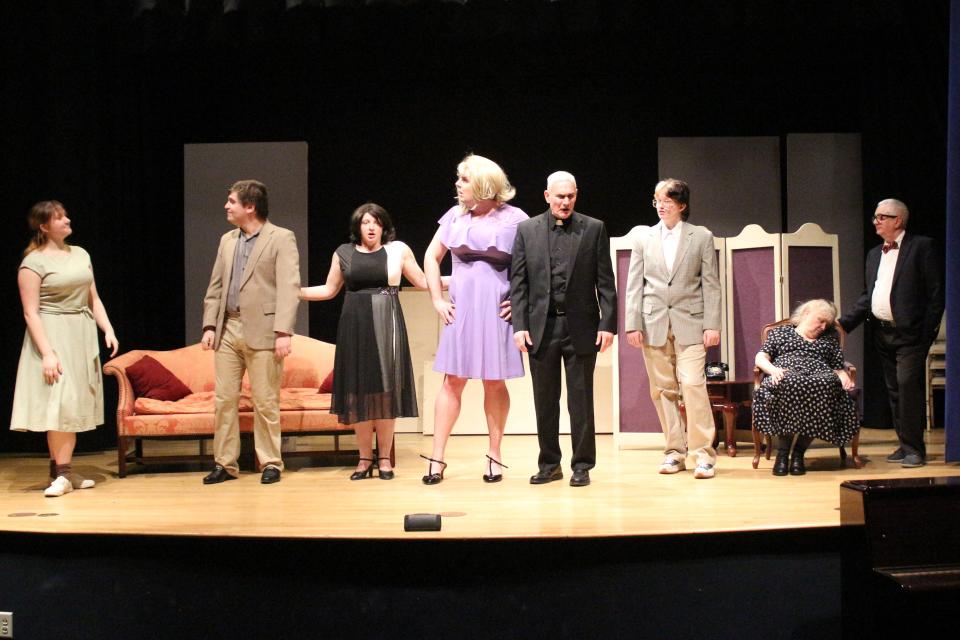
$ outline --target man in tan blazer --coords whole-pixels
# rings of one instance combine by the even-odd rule
[[[240,448],[238,412],[242,378],[246,370],[249,375],[254,413],[254,439],[257,458],[262,466],[261,483],[269,484],[279,481],[282,468],[279,411],[279,392],[283,374],[283,360],[290,353],[299,299],[299,256],[294,233],[269,223],[266,185],[254,180],[241,180],[231,187],[225,207],[228,222],[239,228],[222,235],[204,302],[202,346],[204,350],[215,349],[215,423],[214,446],[215,467],[203,480],[204,484],[214,484],[237,478]]]
[[[705,367],[706,349],[719,343],[719,330],[721,326],[721,296],[713,237],[709,230],[686,222],[690,210],[688,185],[680,180],[668,179],[656,184],[653,204],[662,222],[652,227],[640,226],[632,231],[634,242],[628,276],[625,326],[628,344],[643,349],[651,393],[666,440],[665,455],[659,473],[670,474],[685,470],[687,454],[696,457],[695,478],[712,478],[715,474],[716,452],[713,446],[715,428],[706,386]],[[681,396],[685,406],[686,426],[679,409]]]

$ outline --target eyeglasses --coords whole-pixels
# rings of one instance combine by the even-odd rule
[[[656,210],[660,206],[668,207],[676,204],[674,200],[670,199],[661,200],[653,199],[652,201],[652,205]]]
[[[899,217],[898,215],[880,214],[875,214],[872,218],[872,222],[880,222],[892,219],[895,219]]]

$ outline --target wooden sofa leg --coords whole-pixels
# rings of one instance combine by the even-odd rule
[[[126,469],[126,462],[128,442],[128,438],[122,436],[118,436],[118,474],[119,478],[125,478],[127,474]]]

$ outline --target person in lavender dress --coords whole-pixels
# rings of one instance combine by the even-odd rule
[[[423,456],[429,463],[424,484],[436,484],[442,481],[445,468],[444,453],[447,440],[460,411],[462,393],[468,379],[481,379],[484,387],[484,406],[489,436],[484,482],[496,482],[502,480],[501,444],[510,403],[505,380],[524,376],[521,353],[514,347],[509,305],[511,253],[518,224],[529,217],[521,210],[506,203],[516,194],[501,166],[486,158],[471,153],[458,165],[456,187],[458,203],[446,212],[424,258],[424,268],[434,307],[444,323],[433,369],[446,375],[436,400],[432,457]],[[449,302],[442,297],[440,263],[448,251],[452,254],[453,271],[449,283]]]

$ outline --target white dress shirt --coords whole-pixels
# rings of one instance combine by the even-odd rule
[[[890,297],[894,272],[905,232],[903,230],[895,240],[897,246],[881,254],[881,258],[871,301],[871,311],[876,318],[889,322],[894,322],[890,301]]]
[[[664,258],[668,271],[672,272],[678,249],[683,225],[683,221],[678,221],[672,229],[668,229],[664,224],[661,229],[661,239]]]

